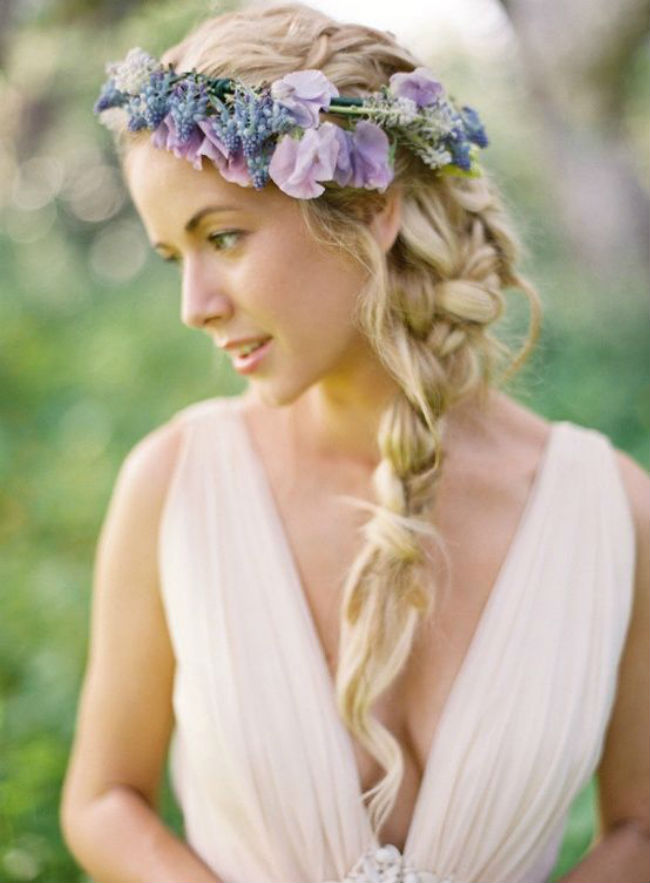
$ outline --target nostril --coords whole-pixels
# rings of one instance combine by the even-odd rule
[[[195,289],[183,292],[181,307],[181,319],[183,323],[191,327],[204,329],[212,323],[221,324],[232,315],[232,304],[226,296],[209,292],[204,293]]]

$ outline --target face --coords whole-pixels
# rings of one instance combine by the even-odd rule
[[[125,166],[128,185],[153,247],[166,259],[180,262],[182,275],[181,318],[187,326],[205,331],[218,346],[245,338],[272,338],[258,357],[239,358],[237,350],[227,350],[236,367],[256,386],[256,391],[269,405],[290,403],[313,384],[320,382],[343,387],[374,368],[375,358],[361,333],[354,327],[352,318],[356,298],[365,280],[365,272],[347,255],[326,250],[312,239],[304,226],[297,201],[270,185],[259,191],[225,181],[208,161],[199,172],[187,161],[142,140],[129,149]]]

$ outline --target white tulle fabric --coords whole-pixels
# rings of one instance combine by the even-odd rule
[[[380,862],[364,804],[351,739],[336,710],[333,685],[264,468],[242,416],[240,399],[219,398],[195,403],[174,416],[184,424],[184,441],[165,504],[159,546],[162,595],[177,663],[173,700],[176,719],[169,760],[173,787],[184,816],[186,841],[225,883],[375,880],[470,883],[540,883],[547,880],[556,860],[568,808],[597,765],[615,693],[618,666],[630,614],[635,553],[633,524],[611,444],[601,433],[565,421],[554,424],[523,515],[446,705],[434,737],[403,855],[389,849]]]

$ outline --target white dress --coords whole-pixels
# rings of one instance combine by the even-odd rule
[[[341,881],[379,846],[372,834],[349,734],[337,712],[332,681],[264,468],[248,433],[239,398],[216,398],[193,404],[174,415],[183,423],[183,443],[165,503],[159,539],[161,590],[176,660],[173,698],[175,721],[170,753],[171,778],[190,846],[225,883]],[[464,883],[544,883],[554,867],[569,806],[596,769],[615,695],[618,667],[631,611],[635,550],[633,521],[611,443],[602,433],[566,421],[554,423],[525,510],[445,706],[431,748],[403,855],[404,864],[421,874],[410,880]],[[366,858],[367,879],[392,879]]]

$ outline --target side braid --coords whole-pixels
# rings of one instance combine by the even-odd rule
[[[345,496],[346,501],[371,513],[362,530],[364,543],[346,577],[340,616],[341,637],[335,689],[339,710],[350,731],[387,772],[366,794],[372,826],[378,833],[394,805],[403,775],[403,756],[397,739],[369,713],[375,701],[392,684],[408,659],[419,621],[434,614],[441,589],[428,571],[427,539],[433,541],[446,563],[449,559],[431,514],[445,457],[443,441],[446,413],[452,405],[472,395],[483,402],[499,368],[513,358],[510,348],[487,329],[505,312],[504,287],[516,284],[531,303],[531,326],[526,343],[515,359],[524,360],[530,351],[538,330],[539,304],[535,290],[513,270],[518,245],[508,227],[503,207],[487,181],[419,180],[417,188],[405,186],[400,233],[387,258],[367,227],[368,215],[377,210],[376,197],[354,213],[345,195],[329,188],[318,202],[304,204],[303,213],[314,236],[324,243],[349,250],[368,270],[368,283],[358,299],[357,321],[382,363],[397,382],[400,391],[382,415],[377,435],[381,459],[372,477],[377,504]]]

